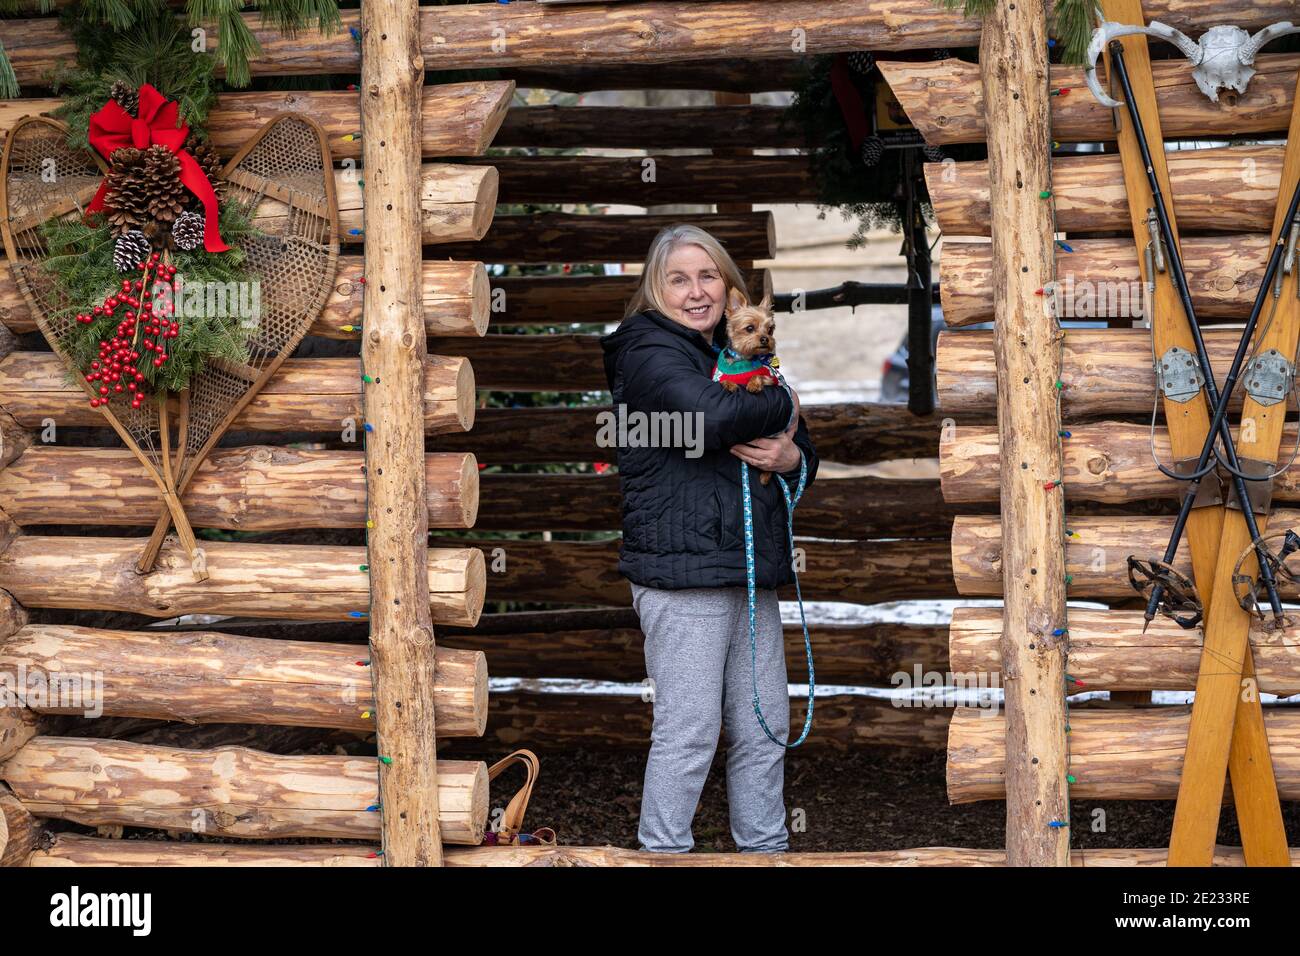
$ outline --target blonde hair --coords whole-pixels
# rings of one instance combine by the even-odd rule
[[[627,305],[623,319],[651,307],[667,316],[665,290],[667,279],[667,258],[680,245],[693,244],[703,249],[715,261],[726,287],[724,302],[734,289],[747,304],[751,304],[743,276],[732,258],[719,241],[708,232],[697,226],[685,223],[676,223],[663,228],[653,239],[643,266],[641,280]]]

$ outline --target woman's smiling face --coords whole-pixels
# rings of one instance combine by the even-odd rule
[[[683,325],[700,331],[706,339],[710,338],[723,313],[726,295],[726,289],[722,274],[711,256],[700,246],[693,244],[682,244],[673,250],[666,259],[666,285],[664,293],[668,317]]]

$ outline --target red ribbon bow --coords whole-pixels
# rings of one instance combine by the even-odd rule
[[[108,161],[117,149],[128,147],[144,150],[153,145],[163,145],[179,158],[181,183],[201,201],[204,207],[204,248],[209,252],[222,252],[231,249],[221,238],[218,228],[218,202],[211,182],[191,153],[181,148],[189,132],[188,126],[179,121],[178,104],[168,100],[148,83],[139,88],[138,117],[133,117],[114,100],[109,101],[91,117],[89,124],[89,143]],[[103,209],[107,184],[106,180],[100,187],[88,209],[91,213]]]

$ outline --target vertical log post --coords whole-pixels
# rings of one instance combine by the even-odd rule
[[[419,43],[418,0],[367,0],[361,11],[361,116],[365,186],[365,272],[362,361],[369,380],[365,382],[366,452],[369,534],[371,668],[375,687],[384,863],[391,866],[441,866],[442,854],[439,826],[434,699],[435,649],[429,598],[422,391],[427,345],[423,320],[420,192],[422,59]]]
[[[1064,684],[1066,636],[1052,636],[1065,620],[1063,549],[1063,488],[1044,488],[1061,475],[1055,383],[1059,375],[1056,330],[1035,291],[1052,281],[1053,236],[1050,203],[1039,194],[1049,188],[1050,135],[1044,0],[1013,0],[995,5],[982,24],[980,63],[986,117],[990,188],[999,437],[1002,450],[1001,509],[1004,623],[1000,645],[1006,714],[1007,865],[1069,865],[1069,828],[1051,826],[1053,821],[1068,824],[1067,812]]]

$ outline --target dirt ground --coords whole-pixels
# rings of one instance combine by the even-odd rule
[[[864,747],[846,753],[793,751],[787,758],[785,795],[790,811],[802,810],[807,829],[791,832],[791,851],[870,851],[935,846],[1003,848],[1006,806],[1001,801],[949,806],[945,793],[943,753]],[[607,752],[567,749],[540,753],[541,773],[526,816],[526,829],[553,826],[562,845],[635,847],[645,758],[642,752]],[[1075,849],[1168,846],[1174,807],[1173,801],[1086,801],[1072,803],[1072,845]],[[694,825],[696,851],[728,852],[736,849],[728,824],[724,756],[721,747],[701,798]],[[513,771],[493,783],[492,808],[502,805],[517,785],[522,773]],[[1241,845],[1234,812],[1230,806],[1224,809],[1219,838],[1222,844]],[[1300,803],[1283,804],[1288,831],[1295,833],[1300,825]],[[495,760],[501,754],[467,751],[456,750],[455,758]]]

